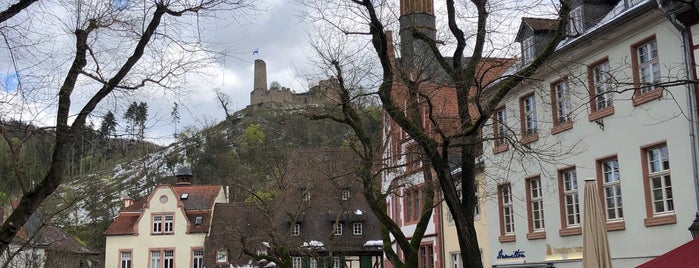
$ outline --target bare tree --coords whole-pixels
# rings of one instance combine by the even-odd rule
[[[187,30],[197,31],[187,26],[190,21],[213,11],[244,11],[254,9],[254,1],[234,0],[176,1],[154,0],[137,4],[124,1],[75,1],[28,6],[32,1],[21,1],[24,5],[13,5],[7,11],[10,18],[20,12],[11,10],[17,7],[32,11],[36,17],[56,20],[56,25],[63,25],[71,35],[66,39],[73,43],[72,48],[65,48],[69,64],[60,64],[54,67],[45,65],[51,63],[28,58],[26,65],[15,57],[32,53],[21,53],[33,50],[31,44],[40,43],[34,39],[56,37],[53,29],[32,23],[26,17],[22,20],[2,19],[14,26],[30,29],[31,35],[11,35],[7,33],[12,27],[2,28],[6,45],[17,71],[28,74],[19,78],[21,85],[36,85],[36,90],[22,89],[20,93],[24,99],[31,94],[46,94],[40,88],[54,89],[47,95],[58,96],[53,106],[55,110],[55,137],[50,166],[39,183],[24,193],[17,207],[0,227],[0,252],[4,252],[21,227],[45,199],[56,190],[63,180],[70,146],[74,141],[74,133],[85,126],[91,114],[105,98],[119,92],[129,92],[162,87],[169,88],[176,84],[175,79],[201,65],[202,59],[207,54],[199,45],[198,34],[188,35],[181,32]],[[46,81],[29,81],[40,77],[31,75],[33,70],[39,73],[62,73],[61,82],[55,86]],[[11,102],[7,105],[28,106],[28,102]],[[48,58],[57,59],[60,55],[49,54]],[[81,94],[74,94],[79,87]]]
[[[230,113],[231,99],[229,95],[225,93],[220,89],[217,88],[213,90],[216,94],[216,97],[221,106],[224,110],[227,119],[230,118],[231,114]]]
[[[391,39],[385,28],[390,21],[391,8],[368,0],[352,0],[335,5],[317,2],[307,4],[316,10],[311,17],[328,24],[342,34],[370,36],[368,41],[375,52],[376,66],[380,66],[377,94],[382,102],[389,123],[393,122],[418,145],[418,161],[422,161],[422,171],[425,185],[432,183],[440,186],[432,192],[429,188],[423,194],[427,202],[423,205],[415,233],[406,235],[388,214],[386,197],[391,189],[378,184],[380,173],[395,166],[381,165],[374,170],[376,162],[386,163],[385,158],[375,161],[377,144],[372,144],[353,103],[358,96],[353,92],[352,59],[356,54],[341,50],[342,45],[329,46],[330,50],[320,51],[322,61],[338,79],[342,99],[341,112],[316,116],[319,118],[328,118],[351,126],[357,135],[356,149],[363,159],[360,173],[364,183],[366,197],[374,212],[385,227],[383,237],[386,256],[397,267],[418,267],[418,250],[431,210],[429,202],[436,191],[440,192],[454,218],[464,267],[483,267],[474,225],[477,161],[483,141],[491,138],[481,136],[481,130],[508,92],[531,76],[553,53],[556,46],[565,36],[569,10],[565,1],[561,1],[558,7],[558,23],[552,37],[534,60],[509,75],[499,76],[513,61],[506,59],[489,59],[498,44],[492,38],[490,11],[497,3],[475,0],[457,4],[452,0],[445,1],[449,46],[446,50],[452,51],[448,58],[443,52],[445,42],[414,26],[401,29],[401,46],[412,45],[414,50],[403,50],[400,64],[396,63]],[[442,119],[437,91],[447,91],[457,101],[454,121]],[[404,254],[402,259],[392,248],[392,238]],[[457,163],[462,171],[456,175],[449,163]],[[472,18],[463,14],[464,10],[473,10]],[[413,43],[406,43],[406,39],[411,39]],[[411,1],[400,1],[405,5]]]

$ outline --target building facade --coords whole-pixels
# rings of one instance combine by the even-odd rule
[[[596,178],[607,222],[607,229],[613,265],[617,267],[634,267],[678,246],[692,239],[687,229],[697,212],[696,171],[696,85],[695,61],[685,56],[685,41],[691,44],[691,35],[679,30],[673,18],[671,6],[658,5],[657,1],[578,1],[572,5],[567,38],[561,42],[551,60],[530,79],[511,92],[496,111],[483,135],[493,140],[485,144],[484,155],[488,217],[490,256],[492,267],[580,267],[582,255],[583,182],[584,178]],[[525,18],[516,39],[522,46],[521,60],[514,70],[528,63],[537,55],[540,42],[550,37],[550,20]]]
[[[131,268],[136,267],[161,268],[203,268],[204,242],[209,229],[213,208],[216,203],[228,203],[222,186],[191,185],[191,171],[187,168],[182,168],[177,173],[177,185],[159,185],[150,194],[140,201],[135,202],[131,199],[125,199],[123,208],[104,234],[106,238],[105,261],[105,267]]]

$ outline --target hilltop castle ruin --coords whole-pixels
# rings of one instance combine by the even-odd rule
[[[340,98],[335,89],[337,88],[337,81],[335,78],[320,81],[318,85],[311,87],[307,92],[299,93],[291,92],[290,88],[282,87],[273,87],[268,89],[267,83],[266,64],[262,59],[256,59],[254,69],[254,86],[253,90],[250,94],[250,106],[290,109],[311,106],[320,106],[331,105],[339,103]]]

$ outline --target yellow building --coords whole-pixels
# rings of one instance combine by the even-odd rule
[[[131,268],[136,267],[161,268],[190,267],[203,268],[203,249],[205,240],[211,220],[214,203],[228,203],[222,186],[191,186],[191,171],[187,168],[182,168],[177,173],[177,185],[159,185],[147,196],[142,200],[135,202],[131,199],[124,200],[124,206],[114,221],[106,231],[105,267]]]
[[[443,249],[442,254],[445,261],[445,267],[452,268],[459,268],[463,267],[455,224],[446,202],[441,202],[443,219],[442,218],[443,228]],[[487,216],[484,204],[485,200],[483,184],[484,176],[482,172],[478,172],[476,176],[479,184],[477,196],[479,201],[477,202],[474,218],[474,223],[481,253],[483,267],[490,267],[490,263],[488,241],[488,229]]]

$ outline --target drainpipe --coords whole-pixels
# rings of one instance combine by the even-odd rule
[[[689,111],[688,119],[692,167],[696,203],[697,207],[697,217],[699,217],[699,169],[697,163],[697,153],[699,150],[697,149],[696,124],[697,108],[695,87],[693,83],[686,83],[687,103],[687,107]],[[685,72],[685,79],[689,81],[693,80],[691,76],[692,70],[690,55],[691,53],[689,41],[689,34],[686,26],[677,20],[676,14],[668,12],[662,5],[660,0],[657,0],[658,7],[681,34],[683,61]]]

